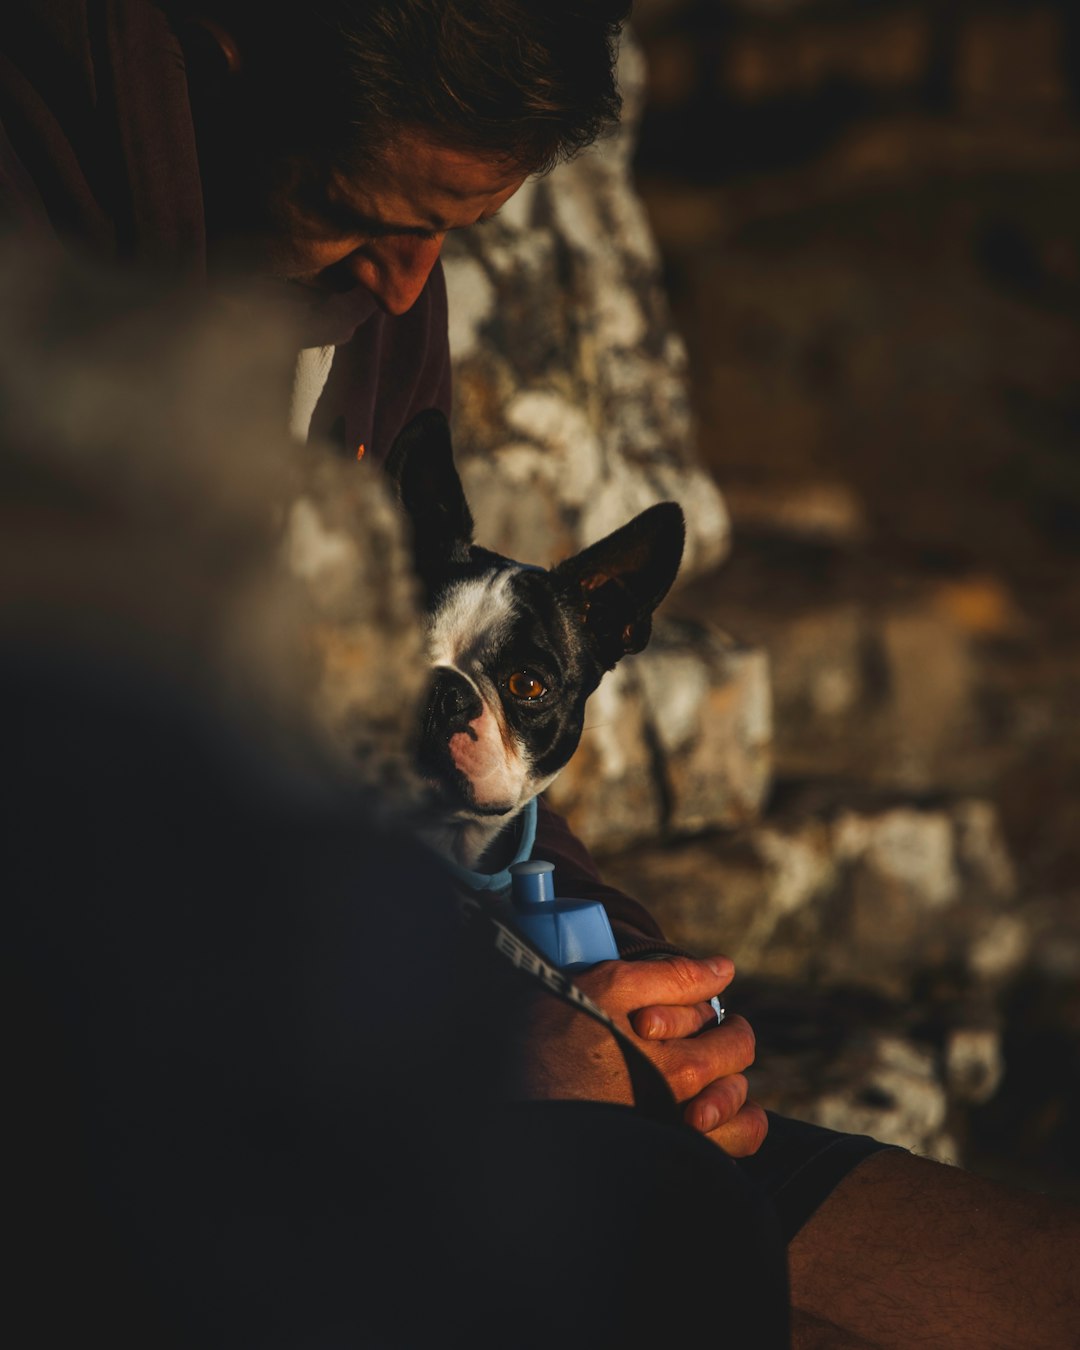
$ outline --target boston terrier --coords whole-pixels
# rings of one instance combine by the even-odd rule
[[[508,865],[528,857],[535,833],[536,799],[566,765],[581,739],[586,700],[622,656],[642,650],[650,637],[652,614],[676,578],[684,545],[684,517],[679,505],[668,501],[648,508],[612,534],[548,570],[515,561],[473,544],[473,522],[454,463],[449,425],[441,413],[431,410],[420,414],[396,439],[386,466],[411,525],[415,564],[426,602],[429,653],[433,673],[422,715],[417,754],[420,772],[430,795],[433,821],[429,841],[474,890],[496,890],[509,881]]]

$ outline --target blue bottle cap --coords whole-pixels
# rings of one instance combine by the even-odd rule
[[[551,862],[542,860],[531,860],[512,864],[509,870],[512,878],[512,896],[515,903],[522,905],[537,905],[554,904],[555,899],[553,874],[554,866]]]

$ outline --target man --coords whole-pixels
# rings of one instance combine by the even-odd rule
[[[591,141],[618,112],[611,63],[624,4],[373,2],[330,0],[306,6],[303,20],[245,0],[218,0],[197,10],[128,0],[94,8],[77,0],[21,1],[0,17],[0,209],[14,231],[165,270],[196,285],[232,285],[242,273],[262,278],[303,333],[291,414],[294,432],[332,440],[345,455],[377,463],[413,412],[450,402],[444,295],[437,255],[446,232],[490,218],[527,177]],[[788,1236],[797,1345],[1071,1345],[1077,1309],[1077,1216],[876,1143],[775,1119],[770,1123],[746,1092],[754,1033],[737,1015],[717,1027],[708,1002],[732,979],[731,962],[678,955],[639,905],[604,886],[586,852],[552,813],[544,813],[537,849],[555,862],[565,892],[605,899],[625,960],[583,975],[579,983],[662,1072],[689,1124],[733,1158],[773,1202]],[[518,1090],[529,1099],[628,1102],[634,1098],[626,1068],[603,1026],[540,998]],[[698,1329],[709,1290],[680,1291]],[[678,1244],[679,1233],[664,1230],[655,1241]],[[722,1306],[714,1310],[719,1339],[726,1323]]]
[[[525,179],[592,140],[618,113],[613,66],[622,1],[537,7],[510,0],[456,9],[437,3],[363,5],[325,0],[305,27],[269,18],[251,0],[225,0],[213,12],[127,0],[100,12],[71,0],[7,10],[3,115],[3,212],[17,232],[144,265],[199,285],[235,286],[239,277],[255,278],[287,311],[305,343],[294,389],[292,424],[298,435],[319,434],[370,464],[382,460],[398,431],[424,406],[449,407],[449,361],[439,249],[446,232],[489,218]],[[717,1034],[678,1051],[695,1065],[679,1071],[714,1087],[694,1118],[735,1156],[755,1150],[766,1128],[761,1109],[744,1102],[753,1037],[735,1016]],[[651,918],[628,898],[604,889],[625,957],[673,953]],[[600,885],[586,853],[548,813],[538,843],[577,895]],[[731,978],[730,962],[718,974],[703,967],[709,990],[672,1031],[679,1037],[715,1018],[706,1001]],[[671,998],[679,980],[661,966],[636,971],[635,987],[649,986],[638,1007]]]

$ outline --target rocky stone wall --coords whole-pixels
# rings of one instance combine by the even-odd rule
[[[444,254],[450,310],[455,389],[455,441],[462,475],[483,543],[523,561],[547,565],[608,533],[658,500],[679,499],[688,521],[683,578],[709,570],[725,556],[728,542],[727,514],[719,488],[698,461],[687,391],[685,347],[671,322],[652,230],[634,188],[630,168],[643,89],[642,55],[629,37],[619,59],[625,114],[619,132],[542,179],[530,181],[485,228],[450,236]]]
[[[685,338],[700,452],[722,486],[733,524],[726,563],[675,597],[676,614],[711,620],[766,654],[772,677],[772,784],[757,822],[608,860],[689,943],[719,944],[741,958],[739,991],[760,1030],[757,1084],[773,1104],[810,1113],[847,1101],[850,1122],[993,1171],[1080,1194],[1071,1141],[1080,1122],[1080,948],[1076,880],[1080,866],[1080,626],[1076,373],[1080,344],[1080,16],[1069,0],[896,0],[871,6],[852,0],[640,0],[634,12],[651,79],[634,170],[665,264],[674,318]],[[957,1044],[983,1055],[978,1102],[956,1085]],[[900,1078],[877,1054],[899,1035],[914,1049]],[[931,1102],[919,1061],[937,1082]]]

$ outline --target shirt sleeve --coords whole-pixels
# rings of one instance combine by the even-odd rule
[[[653,956],[686,955],[684,951],[667,941],[659,924],[640,903],[603,881],[597,865],[582,842],[573,834],[565,818],[554,811],[541,796],[539,807],[534,856],[552,862],[555,868],[555,888],[558,895],[602,902],[608,915],[622,959],[641,959]]]

